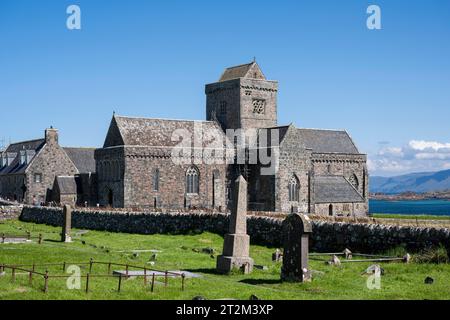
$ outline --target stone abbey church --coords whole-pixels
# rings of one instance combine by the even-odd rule
[[[279,125],[277,121],[277,104],[278,82],[266,79],[257,63],[253,63],[227,68],[217,82],[206,85],[206,121],[174,120],[113,116],[102,148],[62,148],[58,142],[58,130],[46,129],[45,138],[11,144],[0,155],[0,197],[27,203],[46,203],[125,208],[156,209],[206,208],[224,211],[229,207],[235,179],[242,174],[248,183],[248,209],[252,211],[301,212],[324,215],[365,215],[368,210],[368,174],[365,155],[360,153],[347,131],[297,128],[293,125]],[[230,129],[243,129],[258,133],[264,130],[277,133],[275,142],[271,139],[266,151],[271,155],[277,147],[277,169],[270,175],[260,173],[265,164],[246,161],[238,164],[234,161],[194,161],[197,153],[193,152],[191,163],[174,163],[173,150],[180,144],[172,135],[179,130],[193,134],[197,125],[205,132],[219,132],[219,148],[226,150],[233,149],[235,156],[239,147],[247,152],[253,147],[245,142],[238,147],[235,140],[229,145],[230,137],[225,133]],[[192,149],[208,149],[207,138],[203,140]],[[259,142],[253,149],[262,152]]]

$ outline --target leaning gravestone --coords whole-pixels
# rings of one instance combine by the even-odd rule
[[[283,221],[282,228],[284,244],[283,262],[281,272],[281,280],[291,282],[300,282],[309,281],[311,278],[311,273],[308,268],[309,236],[312,232],[312,226],[308,217],[302,214],[295,213],[290,215]]]
[[[68,205],[64,205],[63,210],[63,219],[64,219],[61,237],[61,241],[64,242],[72,242],[71,233],[71,228],[72,210],[70,206]]]
[[[233,200],[233,205],[230,218],[229,233],[225,235],[224,240],[223,254],[217,258],[217,271],[223,273],[228,273],[235,268],[242,269],[246,273],[250,273],[253,269],[254,260],[249,257],[250,238],[247,234],[247,181],[240,175],[235,182],[235,190]]]

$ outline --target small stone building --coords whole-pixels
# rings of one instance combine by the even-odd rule
[[[56,176],[52,190],[52,201],[59,205],[63,205],[67,204],[73,206],[94,206],[98,203],[97,196],[97,180],[95,159],[94,158],[95,148],[64,148],[64,150],[75,165],[78,171],[77,175],[71,176]]]
[[[69,205],[73,207],[77,204],[79,195],[79,190],[81,190],[80,179],[74,176],[57,176],[53,185],[52,192],[52,200],[56,203],[60,205]]]
[[[94,149],[80,148],[64,148],[59,145],[59,139],[58,130],[53,128],[45,129],[45,138],[27,141],[10,144],[4,152],[0,153],[0,197],[6,199],[12,200],[29,204],[44,204],[53,201],[54,196],[52,190],[55,183],[55,178],[59,176],[72,177],[78,176],[81,182],[80,186],[86,185],[81,197],[85,202],[88,198],[92,204],[96,202],[95,168]]]

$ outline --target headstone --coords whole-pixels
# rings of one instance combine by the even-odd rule
[[[70,206],[68,205],[64,205],[63,210],[63,219],[64,217],[62,232],[62,237],[61,241],[64,242],[72,242],[71,233],[71,222],[72,210]]]
[[[282,228],[284,244],[283,261],[281,272],[281,281],[298,282],[303,282],[311,280],[311,273],[308,267],[309,236],[312,232],[312,226],[308,216],[301,214],[295,213],[290,215],[283,221]]]
[[[343,252],[344,256],[345,254],[345,259],[349,260],[352,259],[352,252],[348,249],[346,248]]]
[[[427,276],[424,281],[425,284],[432,284],[434,283],[434,279],[431,277]]]
[[[249,256],[250,238],[247,234],[247,183],[243,177],[239,176],[235,183],[235,190],[233,200],[233,205],[230,218],[229,233],[225,235],[224,240],[223,254],[217,257],[217,271],[223,273],[228,273],[234,268],[243,270],[246,273],[250,273],[253,269],[254,261]]]
[[[277,262],[283,261],[282,260],[282,254],[281,250],[277,249],[276,250],[272,255],[272,261]]]
[[[377,264],[375,264],[370,266],[365,270],[364,274],[375,274],[384,275],[385,272],[383,268],[381,268],[381,266]]]
[[[334,254],[328,262],[325,262],[330,265],[333,265],[337,266],[341,265],[340,259],[335,255]]]
[[[411,256],[408,252],[403,258],[403,262],[408,263],[412,262],[411,261]]]

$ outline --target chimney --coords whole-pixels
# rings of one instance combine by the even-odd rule
[[[54,143],[58,144],[58,130],[53,128],[54,127],[51,127],[45,130],[45,139],[46,143],[50,143],[48,144]]]

